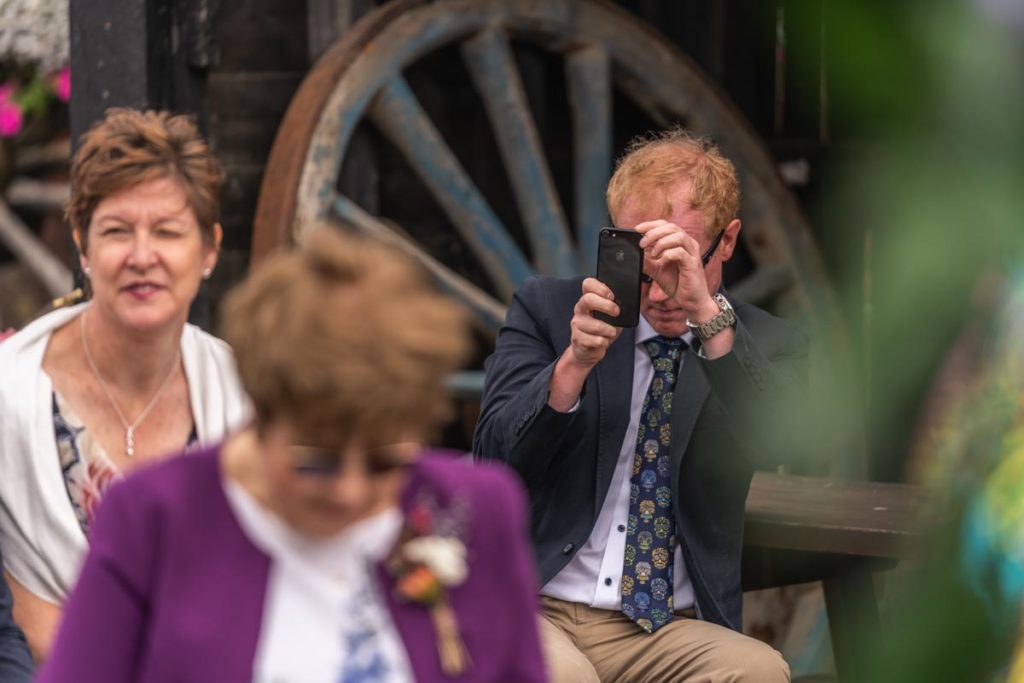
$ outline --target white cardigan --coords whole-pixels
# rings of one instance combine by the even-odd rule
[[[87,543],[68,497],[56,447],[51,398],[53,389],[48,375],[40,368],[52,333],[82,313],[87,303],[48,313],[0,344],[0,540],[5,568],[22,585],[42,599],[60,606],[75,583]],[[222,439],[229,430],[242,426],[250,416],[250,405],[238,378],[232,353],[226,343],[187,323],[181,336],[181,350],[197,436],[202,445]]]

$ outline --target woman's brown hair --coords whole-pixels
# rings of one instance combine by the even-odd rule
[[[256,408],[258,423],[283,418],[305,430],[386,439],[405,434],[424,436],[448,414],[444,380],[463,361],[470,347],[465,313],[456,303],[439,293],[414,262],[404,255],[374,240],[343,234],[338,227],[321,226],[308,231],[302,246],[274,255],[228,295],[223,308],[222,336],[234,349],[241,379]]]
[[[219,194],[223,173],[214,155],[191,119],[164,111],[143,111],[121,108],[110,108],[102,120],[93,125],[82,137],[71,167],[71,194],[66,207],[66,218],[79,235],[81,251],[87,251],[89,222],[96,207],[104,198],[118,191],[152,180],[168,177],[176,179],[181,183],[200,228],[204,241],[212,245],[219,212]]]

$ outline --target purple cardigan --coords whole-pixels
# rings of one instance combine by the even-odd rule
[[[214,681],[224,683],[251,681],[271,560],[248,540],[234,516],[223,491],[218,447],[187,456],[172,458],[137,473],[108,491],[90,535],[91,546],[78,582],[68,601],[56,644],[39,680],[45,683],[189,682]],[[449,594],[473,665],[461,676],[452,679],[441,672],[432,623],[424,606],[394,602],[391,578],[382,570],[379,578],[417,681],[445,683],[467,682],[526,683],[546,680],[537,631],[535,574],[525,532],[524,496],[512,476],[496,467],[476,465],[437,452],[426,454],[412,469],[400,503],[406,513],[419,491],[428,491],[443,506],[454,493],[470,502],[467,542],[469,578]]]

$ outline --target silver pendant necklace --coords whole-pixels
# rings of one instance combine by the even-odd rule
[[[168,385],[180,360],[180,348],[167,375],[147,405],[134,421],[129,422],[122,411],[92,357],[87,341],[85,331],[85,312],[79,316],[80,324],[80,332],[84,353],[87,361],[94,376],[104,391],[109,402],[126,432],[126,439],[125,448],[127,457],[132,458],[135,452],[134,435],[135,431],[152,410]]]

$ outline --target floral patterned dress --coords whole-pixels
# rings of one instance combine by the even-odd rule
[[[52,397],[52,407],[54,428],[59,458],[66,490],[77,519],[87,537],[94,517],[96,507],[109,487],[124,476],[121,470],[110,460],[102,446],[95,440],[63,397],[54,390]],[[194,424],[185,447],[186,452],[196,447],[198,440]]]

